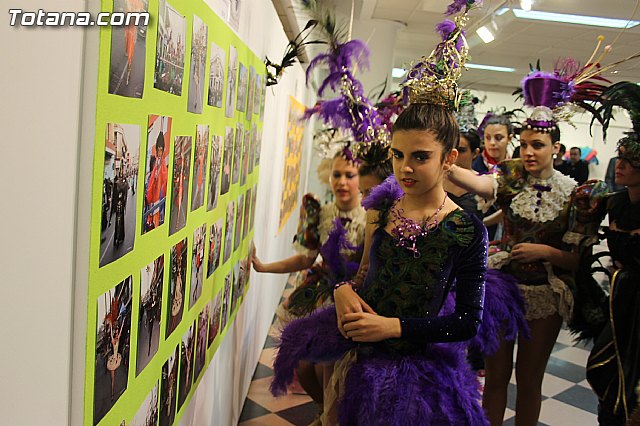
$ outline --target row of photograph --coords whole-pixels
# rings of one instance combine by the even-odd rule
[[[252,120],[253,114],[259,114],[261,121],[264,115],[264,101],[266,90],[265,77],[257,71],[252,65],[248,67],[239,60],[237,49],[230,43],[226,49],[209,40],[208,25],[197,16],[193,15],[187,106],[189,112],[201,114],[203,110],[203,103],[216,108],[225,108],[225,117],[234,117],[234,110],[246,113],[247,120]],[[109,93],[126,97],[143,98],[145,79],[145,65],[148,31],[148,27],[141,22],[137,24],[133,22],[128,25],[112,27],[111,39]],[[186,50],[186,18],[182,15],[165,0],[158,0],[157,38],[154,76],[154,88],[180,97],[183,92]],[[114,0],[114,12],[148,12],[148,2],[143,0]],[[206,57],[210,52],[208,64]],[[225,79],[225,67],[228,73]]]
[[[136,356],[136,378],[145,369],[156,354],[161,343],[160,335],[162,312],[166,312],[166,336],[164,342],[181,321],[184,308],[184,290],[187,250],[187,243],[184,239],[171,249],[171,256],[169,264],[170,287],[166,304],[162,301],[165,265],[164,255],[159,257],[141,270],[138,310],[138,335],[136,341],[132,342],[131,333],[132,312],[134,305],[132,298],[132,275],[99,297],[97,304],[97,313],[94,392],[94,424],[98,424],[127,390],[132,345],[137,345]],[[207,351],[219,333],[224,330],[231,315],[240,303],[249,281],[249,257],[239,260],[225,277],[222,288],[211,294],[207,303],[182,338],[180,350],[176,349],[162,367],[160,403],[159,407],[156,386],[135,416],[141,420],[155,418],[155,422],[134,424],[157,424],[158,417],[161,425],[172,425],[176,410],[180,410],[191,389],[191,385],[196,382],[206,363]],[[192,269],[190,307],[202,295],[202,278],[193,278],[199,268],[194,265]],[[198,249],[194,242],[194,252]]]
[[[219,196],[229,193],[232,184],[244,186],[260,159],[261,133],[255,124],[245,130],[242,123],[236,123],[236,127],[226,127],[224,138],[220,135],[210,135],[209,125],[197,125],[195,130],[195,147],[192,136],[174,136],[173,141],[173,150],[170,149],[172,118],[167,116],[150,115],[148,120],[146,158],[142,183],[139,182],[140,170],[140,126],[132,124],[107,123],[106,135],[101,210],[101,228],[99,262],[100,267],[109,264],[133,250],[136,236],[136,219],[137,193],[143,192],[143,208],[141,214],[141,233],[144,234],[163,225],[168,213],[169,219],[168,234],[172,235],[185,227],[188,213],[199,209],[206,204],[207,212],[216,209]],[[171,177],[168,170],[170,162],[173,167]],[[167,194],[170,180],[171,194]],[[166,207],[169,196],[169,212]]]

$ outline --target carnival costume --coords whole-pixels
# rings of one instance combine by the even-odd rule
[[[600,400],[599,421],[601,425],[623,425],[638,404],[638,392],[636,387],[640,379],[640,286],[640,235],[630,233],[640,228],[640,204],[631,204],[627,190],[609,196],[605,207],[609,215],[609,223],[617,225],[615,230],[609,227],[605,228],[605,235],[611,256],[617,267],[610,280],[610,292],[608,302],[609,314],[602,331],[596,340],[587,363],[587,379]],[[605,135],[615,105],[628,110],[634,127],[618,143],[619,161],[627,161],[635,168],[640,167],[640,90],[635,83],[623,82],[611,86],[603,95],[603,105],[599,110],[604,120]]]
[[[461,342],[474,336],[482,317],[487,249],[486,230],[479,219],[460,210],[453,211],[440,221],[421,226],[403,217],[395,204],[402,193],[395,181],[388,180],[372,190],[364,205],[380,212],[369,255],[369,266],[361,290],[362,299],[380,315],[400,318],[402,334],[400,338],[371,343],[356,343],[343,337],[338,330],[335,308],[329,307],[292,323],[284,329],[274,365],[275,374],[271,389],[275,396],[284,393],[298,361],[336,362],[329,390],[336,393],[337,418],[342,425],[486,425],[486,420],[479,404],[480,396],[477,381],[466,360],[466,343]],[[414,103],[429,103],[453,109],[459,104],[457,82],[468,52],[462,32],[468,10],[475,2],[457,1],[449,7],[448,14],[465,13],[444,24],[443,40],[428,58],[421,58],[407,75],[405,98]],[[384,229],[390,220],[395,225],[391,234]],[[450,296],[454,291],[458,297],[455,302]],[[417,231],[406,233],[409,227]]]

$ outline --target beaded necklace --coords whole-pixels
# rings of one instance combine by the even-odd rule
[[[426,237],[429,233],[437,228],[439,223],[438,219],[438,215],[445,205],[448,196],[446,192],[442,203],[431,216],[427,217],[420,223],[417,222],[410,218],[404,217],[404,209],[397,207],[398,201],[392,209],[394,227],[390,230],[397,241],[396,245],[407,249],[413,253],[414,258],[420,258],[420,253],[416,245],[418,237]]]

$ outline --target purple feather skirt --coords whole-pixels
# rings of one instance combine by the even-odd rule
[[[372,347],[363,346],[358,349],[357,360],[346,373],[344,393],[339,402],[338,416],[340,425],[469,425],[473,426],[488,424],[479,403],[480,397],[477,380],[466,361],[465,343],[441,343],[427,345],[423,354],[403,355],[381,353]],[[346,352],[357,347],[355,343],[342,337],[338,332],[334,306],[294,321],[283,330],[278,352],[274,364],[274,378],[270,388],[274,395],[282,395],[293,378],[293,371],[300,360],[315,362],[332,362],[341,358]]]

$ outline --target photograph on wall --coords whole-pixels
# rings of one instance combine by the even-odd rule
[[[226,126],[225,130],[224,151],[223,159],[222,172],[220,195],[225,195],[230,189],[232,170],[232,166],[234,149],[234,128]]]
[[[190,170],[192,143],[192,136],[175,136],[174,152],[173,173],[171,205],[171,214],[169,228],[169,235],[172,235],[186,225],[188,205],[188,191],[190,176]]]
[[[217,336],[219,331],[220,323],[221,312],[222,302],[222,292],[218,291],[213,300],[208,304],[212,307],[210,309],[208,337],[208,346],[209,348]]]
[[[187,256],[187,237],[171,248],[170,279],[169,299],[167,303],[168,316],[167,314],[166,338],[170,335],[181,321],[184,308],[184,295],[186,280]]]
[[[209,244],[209,248],[207,268],[207,278],[211,276],[216,269],[218,268],[220,260],[220,256],[222,244],[222,219],[219,219],[216,223],[212,224],[210,229]]]
[[[236,48],[230,44],[229,49],[227,79],[225,114],[226,117],[231,118],[234,116],[235,103],[236,97],[236,81],[238,69],[238,57]]]
[[[225,231],[225,241],[223,253],[223,263],[226,263],[229,259],[231,255],[232,251],[233,237],[233,229],[235,214],[235,201],[230,201],[227,206],[226,216]]]
[[[222,108],[224,84],[224,71],[226,63],[226,52],[214,42],[211,43],[210,65],[209,74],[208,105],[213,106],[218,108]]]
[[[195,346],[194,334],[195,322],[193,323],[185,333],[183,336],[181,344],[180,371],[179,376],[180,376],[178,392],[178,411],[180,410],[191,388],[193,371],[194,352]]]
[[[256,123],[254,121],[251,128],[251,135],[249,147],[248,171],[250,175],[253,171],[255,160],[256,143],[257,137],[257,132],[258,132]]]
[[[171,426],[174,422],[176,411],[176,405],[178,369],[178,354],[179,346],[175,346],[177,347],[169,357],[163,366],[162,370],[161,387],[161,395],[159,409],[159,426]]]
[[[257,187],[255,184],[252,188],[251,194],[252,198],[251,203],[251,211],[249,215],[250,222],[249,227],[249,231],[253,230],[254,226],[254,219],[256,215],[255,212],[257,196]]]
[[[209,125],[197,125],[196,132],[196,141],[194,155],[194,168],[192,189],[191,208],[192,211],[201,207],[204,203],[205,187],[206,172],[209,132]]]
[[[282,193],[280,207],[279,232],[284,226],[295,209],[297,205],[300,165],[302,150],[302,140],[304,132],[304,123],[301,119],[305,110],[305,106],[290,96],[290,104],[287,128],[285,150],[285,159],[282,183]]]
[[[240,261],[237,261],[234,266],[233,271],[234,271],[233,275],[232,296],[230,311],[228,312],[233,313],[238,305],[238,302],[242,294],[242,276],[240,270]]]
[[[252,191],[251,187],[246,193],[244,201],[243,216],[242,237],[243,241],[246,236],[248,232],[249,224],[249,218],[251,209]]]
[[[197,15],[193,15],[191,56],[189,86],[187,108],[189,112],[201,114],[204,97],[205,75],[206,61],[208,41],[208,27]]]
[[[229,24],[234,30],[238,31],[239,27],[240,17],[240,4],[241,0],[230,0],[229,15]]]
[[[144,19],[140,19],[137,24],[133,18],[128,25],[115,25],[111,27],[111,39],[109,93],[132,98],[142,98],[144,89],[147,25],[144,25]],[[113,12],[119,12],[130,13],[147,12],[148,2],[141,0],[114,0]]]
[[[158,424],[158,384],[157,381],[155,385],[152,389],[139,408],[130,425],[133,426],[154,426]]]
[[[256,73],[255,68],[251,64],[249,71],[248,88],[247,90],[248,94],[247,98],[246,119],[251,121],[252,117],[253,109],[255,93],[255,87]]]
[[[207,339],[208,337],[207,331],[209,320],[209,304],[206,304],[198,316],[197,325],[196,345],[195,354],[195,361],[193,381],[195,384],[205,364],[206,360]]]
[[[236,217],[235,221],[234,244],[234,251],[238,249],[242,240],[242,224],[244,204],[245,195],[244,193],[239,196],[237,203]]]
[[[255,137],[253,146],[253,150],[255,154],[255,160],[254,166],[257,167],[260,165],[260,151],[262,148],[262,129],[261,129],[255,134],[254,138]]]
[[[106,132],[102,200],[100,250],[99,266],[103,266],[116,260],[133,250],[135,238],[136,216],[136,190],[140,153],[140,126],[127,124],[107,123]]]
[[[140,374],[157,352],[159,344],[161,312],[162,310],[162,300],[164,276],[164,256],[163,254],[141,270],[140,291],[140,301],[138,327],[136,375]]]
[[[229,6],[230,0],[207,0],[207,3],[216,14],[222,19],[226,22],[228,22],[229,16]]]
[[[263,84],[262,79],[262,75],[256,72],[256,77],[254,83],[254,97],[253,110],[253,114],[259,114],[260,110],[262,91],[262,86]]]
[[[249,160],[250,154],[249,154],[251,147],[251,130],[247,128],[244,132],[244,141],[242,150],[241,161],[241,166],[240,185],[244,187],[249,171]]]
[[[266,77],[261,83],[260,107],[260,111],[259,118],[260,116],[260,121],[264,121],[265,99],[266,101]]]
[[[181,15],[165,0],[158,0],[159,5],[158,18],[157,48],[156,53],[154,83],[154,87],[160,90],[179,96],[182,94],[182,87],[184,70],[186,30],[186,21],[185,17]]]
[[[130,276],[102,295],[97,299],[97,319],[95,363],[94,398],[94,424],[97,424],[114,405],[127,388],[128,380],[130,345],[132,289],[132,277]]]
[[[172,118],[164,116],[150,115],[149,118],[147,134],[147,160],[145,176],[144,204],[142,222],[143,223],[142,230],[143,234],[163,224],[164,222],[167,191],[168,168],[169,156],[169,145],[171,138],[171,132]]]
[[[218,189],[220,178],[221,164],[222,160],[221,156],[222,148],[222,139],[220,135],[213,135],[211,143],[211,153],[209,167],[208,193],[207,204],[207,211],[210,211],[216,208],[218,199]]]
[[[248,77],[248,71],[245,65],[240,62],[239,64],[238,77],[237,90],[237,94],[236,109],[241,112],[245,112],[247,97]]]
[[[233,269],[225,276],[224,285],[224,292],[222,304],[221,316],[220,331],[224,331],[225,327],[226,327],[228,318],[230,313],[231,296],[231,292],[233,281]]]
[[[194,238],[192,254],[190,292],[190,300],[189,307],[191,308],[199,298],[202,293],[204,268],[205,242],[206,224],[204,224],[194,230]]]
[[[239,182],[239,177],[241,169],[241,158],[243,142],[244,132],[244,128],[241,122],[236,123],[236,128],[235,137],[233,145],[233,160],[231,178],[231,183],[234,184]]]

